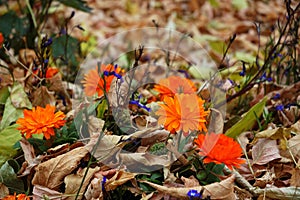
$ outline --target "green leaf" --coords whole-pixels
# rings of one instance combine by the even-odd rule
[[[266,96],[265,98],[255,105],[246,113],[242,117],[242,119],[226,131],[225,135],[230,137],[234,138],[238,136],[243,132],[251,129],[255,123],[256,121],[256,117],[260,117],[263,112],[267,100]],[[256,115],[255,117],[255,113]]]
[[[52,47],[52,54],[55,59],[61,58],[66,59],[67,59],[68,63],[70,61],[72,65],[73,65],[77,66],[78,64],[77,55],[79,55],[80,45],[78,40],[72,36],[62,35],[62,36],[54,38],[53,40]]]
[[[0,89],[0,104],[5,104],[7,100],[7,99],[9,96],[9,91],[7,86]]]
[[[17,149],[14,148],[14,144],[18,142],[21,138],[21,135],[19,130],[17,130],[18,125],[16,124],[13,125],[6,128],[0,132],[0,166],[9,159],[14,157],[17,153]]]
[[[97,109],[97,118],[103,119],[104,118],[104,114],[105,112],[108,108],[107,100],[105,99],[104,98],[98,106]]]
[[[248,8],[248,4],[247,0],[232,0],[232,3],[233,7],[237,9],[238,10],[244,9]]]
[[[15,165],[15,161],[11,160],[6,162],[1,166],[0,171],[0,182],[1,182],[9,189],[10,193],[15,193],[13,192],[20,193],[24,193],[24,184],[22,180],[17,178],[17,177],[16,173],[14,169],[11,165]]]
[[[67,6],[80,10],[86,12],[90,12],[91,10],[91,8],[86,5],[86,1],[80,0],[58,0],[58,1]]]
[[[9,126],[12,122],[15,122],[18,118],[23,117],[23,108],[32,108],[32,106],[21,84],[15,82],[11,90],[11,93],[5,104],[3,116],[0,126],[0,130],[4,129],[4,128]]]

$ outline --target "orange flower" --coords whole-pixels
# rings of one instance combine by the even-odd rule
[[[240,146],[234,139],[227,136],[223,134],[218,134],[213,133],[209,134],[199,134],[197,139],[194,141],[196,145],[200,148],[200,152],[198,153],[202,156],[205,156],[204,160],[204,163],[208,163],[213,162],[217,164],[219,164],[223,163],[229,167],[231,170],[234,166],[235,167],[239,168],[240,164],[246,163],[244,162],[246,161],[240,158],[242,154],[242,149]]]
[[[0,33],[0,48],[2,48],[2,45],[4,41],[4,38],[1,32]]]
[[[174,98],[167,96],[164,99],[164,104],[160,104],[160,107],[156,114],[159,115],[158,124],[163,124],[165,129],[170,131],[173,135],[176,131],[183,130],[184,135],[186,136],[190,130],[194,130],[205,131],[207,130],[205,125],[206,121],[206,117],[209,112],[204,110],[203,106],[204,102],[201,98],[194,94],[175,94]]]
[[[59,111],[55,113],[55,106],[48,105],[44,108],[37,106],[38,107],[32,109],[32,111],[28,110],[24,110],[23,112],[24,114],[24,118],[19,118],[16,123],[20,125],[20,127],[18,127],[18,131],[19,129],[23,135],[26,134],[26,138],[31,138],[33,133],[34,134],[38,134],[43,133],[46,139],[50,139],[50,136],[54,136],[55,135],[54,128],[58,128],[64,125],[66,120],[62,120],[66,117],[65,116],[63,112]]]
[[[9,195],[4,197],[2,200],[30,200],[30,197],[29,197],[24,194],[18,194],[17,196],[15,192],[14,195]]]
[[[48,67],[46,73],[46,78],[51,78],[60,71],[56,68],[52,67]]]
[[[86,74],[85,73],[84,79],[82,82],[84,86],[84,91],[87,96],[93,96],[96,92],[99,98],[103,95],[104,95],[104,91],[107,92],[109,91],[111,83],[115,77],[120,78],[123,72],[123,70],[119,67],[117,65],[113,66],[112,64],[106,65],[106,66],[102,64],[100,69],[100,73],[99,73],[97,65],[96,68],[91,70]]]
[[[188,94],[192,94],[196,92],[196,88],[194,84],[191,80],[177,76],[170,76],[170,77],[163,79],[160,80],[159,84],[157,84],[154,86],[154,90],[160,93],[160,99],[163,100],[165,96],[173,97],[175,93],[179,93],[177,94],[183,93]]]

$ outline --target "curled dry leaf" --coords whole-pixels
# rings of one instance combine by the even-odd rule
[[[262,138],[264,139],[259,139],[257,143],[253,146],[252,151],[253,164],[263,165],[268,163],[271,161],[278,159],[282,158],[281,157],[279,153],[279,149],[278,148],[275,140],[273,140]]]
[[[299,159],[300,157],[300,134],[297,134],[297,135],[288,140],[288,144],[289,148],[293,155],[295,157]]]
[[[290,180],[290,184],[291,186],[300,187],[300,169],[296,167],[296,168],[293,169],[291,173],[292,173],[291,179]]]
[[[122,185],[128,181],[134,179],[134,178],[136,174],[134,173],[127,172],[123,170],[118,170],[113,177],[106,181],[105,188],[108,191],[114,190],[116,188],[121,185]]]
[[[35,200],[44,199],[46,196],[48,199],[55,200],[64,200],[68,197],[64,197],[62,193],[56,191],[40,185],[35,185],[33,188],[33,199]]]
[[[188,187],[183,188],[169,187],[159,185],[151,182],[145,181],[140,181],[148,184],[152,187],[165,194],[175,197],[179,199],[188,199],[190,198],[186,195],[188,194],[189,190],[197,190],[198,192],[202,190],[203,189],[204,190],[203,195],[203,197],[211,196],[211,199],[227,200],[235,200],[234,189],[234,182],[235,176],[233,175],[218,183],[214,183],[209,185],[204,186]]]
[[[46,79],[47,83],[50,85],[48,89],[51,91],[53,91],[57,94],[61,96],[65,100],[66,104],[67,110],[71,110],[72,107],[72,103],[68,94],[66,90],[63,86],[61,75],[58,73],[53,76],[53,77]]]
[[[193,176],[188,177],[190,178],[186,178],[182,176],[181,179],[184,183],[185,188],[186,187],[190,187],[199,186],[199,183],[198,180]]]
[[[81,186],[80,192],[78,193],[82,194],[85,190],[93,176],[94,176],[95,172],[99,171],[100,167],[95,167],[97,168],[89,168],[87,173],[85,177],[84,176],[86,172],[87,168],[83,168],[85,169],[79,171],[75,174],[71,174],[65,177],[64,181],[66,186],[65,195],[69,197],[65,198],[68,200],[75,200],[75,198],[80,186]],[[82,199],[82,195],[79,195],[78,200]],[[81,185],[82,183],[82,187]]]
[[[32,105],[35,106],[46,107],[47,104],[49,104],[53,106],[55,106],[56,101],[54,96],[54,92],[50,92],[45,86],[42,86],[38,88],[33,92],[33,98]]]
[[[212,108],[209,110],[211,111],[210,114],[210,124],[208,128],[208,132],[211,132],[219,134],[219,133],[223,133],[224,123],[223,115],[222,114],[219,110]]]
[[[2,183],[0,183],[0,198],[2,198],[8,195],[9,195],[9,189]]]
[[[83,147],[78,147],[64,154],[58,156],[40,164],[36,167],[36,172],[33,178],[32,183],[34,185],[38,185],[46,187],[50,189],[52,189],[57,190],[63,182],[63,180],[67,175],[71,174],[73,170],[77,168],[80,161],[83,158],[89,153],[87,149]]]
[[[20,141],[20,144],[22,149],[24,153],[25,161],[22,166],[21,170],[19,172],[19,177],[22,177],[30,174],[33,168],[39,164],[43,158],[45,156],[39,155],[37,158],[35,155],[34,149],[32,145],[23,137],[22,138]]]

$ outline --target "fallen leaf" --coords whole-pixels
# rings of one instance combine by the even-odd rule
[[[213,183],[205,186],[189,187],[179,188],[162,186],[151,182],[145,181],[140,181],[146,183],[152,187],[158,190],[158,191],[180,199],[190,199],[187,195],[187,194],[190,190],[194,190],[201,191],[203,188],[203,196],[204,198],[208,196],[212,199],[227,200],[235,200],[234,189],[234,182],[235,176],[233,175],[218,183]]]
[[[10,161],[7,161],[1,166],[0,171],[0,182],[4,184],[7,188],[8,187],[10,193],[13,193],[17,191],[20,192],[24,192],[24,184],[22,180],[17,178],[17,176],[13,167],[11,166],[15,166],[18,164],[12,162],[17,162],[13,160],[8,160]],[[12,163],[10,163],[11,161]]]
[[[296,167],[292,170],[291,174],[292,174],[290,181],[290,185],[292,186],[299,187],[300,185],[300,169]]]
[[[39,185],[34,185],[32,195],[33,193],[33,198],[34,200],[43,199],[60,200],[64,200],[68,197],[65,196],[61,193],[43,186]]]
[[[210,121],[208,129],[208,132],[212,133],[211,132],[219,134],[219,133],[223,133],[224,123],[223,115],[222,114],[219,110],[212,108],[210,110]]]
[[[25,161],[22,165],[22,167],[20,171],[18,173],[18,177],[22,177],[28,175],[32,172],[32,169],[40,163],[44,156],[43,155],[39,155],[37,158],[35,155],[34,148],[23,136],[21,140],[20,139],[20,144],[22,149],[24,153]]]
[[[0,183],[0,198],[2,198],[8,195],[9,195],[9,189],[2,183]]]
[[[294,156],[298,158],[299,160],[300,156],[300,134],[297,134],[297,135],[288,140],[288,144],[289,148],[293,155]]]
[[[122,185],[128,181],[134,179],[136,175],[137,174],[133,173],[127,172],[123,170],[118,170],[113,177],[106,181],[105,185],[105,189],[108,191],[114,190],[116,188],[121,185]]]
[[[17,149],[15,147],[14,149],[14,144],[20,140],[22,138],[19,130],[17,130],[18,125],[16,124],[7,127],[0,132],[0,166],[9,159],[14,157],[17,153]]]
[[[183,176],[182,175],[181,179],[184,183],[185,188],[186,187],[190,187],[199,186],[199,181],[193,176],[188,177],[190,178],[186,178]]]
[[[63,180],[65,177],[73,172],[73,170],[77,168],[79,164],[81,159],[85,157],[89,152],[87,151],[85,147],[78,147],[66,153],[46,161],[40,164],[35,168],[36,172],[33,178],[32,183],[34,185],[38,185],[46,187],[50,189],[52,189],[57,190],[63,182]]]
[[[86,188],[90,182],[95,173],[95,172],[99,171],[100,167],[95,167],[97,168],[85,168],[74,174],[67,175],[64,179],[64,181],[66,189],[64,194],[69,197],[65,198],[68,200],[75,200],[76,195],[80,187],[81,187],[79,194],[81,194],[77,199],[81,200],[83,196],[82,195]],[[88,170],[87,174],[85,176],[86,170]]]
[[[33,96],[32,105],[35,106],[46,107],[47,104],[49,104],[53,106],[55,106],[56,102],[54,95],[54,92],[50,92],[45,86],[42,86],[38,88],[33,92]]]
[[[259,139],[257,143],[253,146],[252,150],[252,154],[253,164],[263,165],[268,163],[271,161],[278,159],[282,158],[281,157],[279,153],[279,150],[276,143],[276,140],[272,140],[263,138],[264,139]]]

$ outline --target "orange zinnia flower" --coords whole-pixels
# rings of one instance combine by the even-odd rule
[[[164,104],[160,104],[160,107],[156,114],[159,115],[158,124],[163,124],[165,129],[170,131],[173,135],[176,131],[183,130],[184,135],[186,136],[190,130],[195,130],[206,131],[206,117],[209,112],[204,110],[204,105],[203,107],[204,102],[201,98],[194,94],[175,94],[174,98],[167,96],[164,99]]]
[[[198,153],[202,156],[205,156],[204,160],[204,163],[208,163],[213,162],[217,164],[219,164],[223,163],[229,167],[231,170],[234,166],[235,167],[239,168],[240,164],[246,163],[244,162],[246,161],[240,158],[242,154],[242,149],[240,146],[234,139],[223,134],[219,134],[211,133],[209,134],[203,135],[205,134],[199,134],[197,140],[196,138],[194,142],[200,148],[200,152]]]
[[[2,200],[30,200],[30,197],[29,197],[24,194],[20,194],[16,195],[16,193],[13,195],[9,195],[4,197]]]
[[[196,92],[196,88],[193,82],[190,80],[186,78],[182,78],[178,76],[170,76],[170,77],[163,79],[160,80],[159,84],[157,84],[154,86],[154,90],[160,93],[160,99],[163,100],[165,96],[173,97],[175,93],[181,94],[180,93],[188,94],[192,94]]]
[[[26,138],[31,138],[33,133],[34,134],[38,134],[43,133],[46,139],[50,139],[50,136],[54,136],[55,135],[54,128],[58,128],[64,125],[65,123],[65,119],[64,121],[65,116],[63,112],[59,111],[55,113],[55,106],[48,105],[44,108],[37,106],[38,107],[32,109],[32,111],[24,109],[23,114],[24,112],[24,118],[19,118],[16,123],[20,125],[20,127],[18,127],[18,131],[19,129],[23,135],[26,134]]]
[[[108,92],[110,88],[110,86],[114,78],[114,77],[121,78],[123,71],[121,68],[116,65],[114,67],[112,64],[106,65],[101,64],[100,72],[99,73],[97,65],[96,68],[91,70],[86,74],[85,73],[84,79],[82,82],[84,86],[84,91],[87,96],[92,96],[97,93],[98,97],[100,97],[104,95],[104,91]]]

